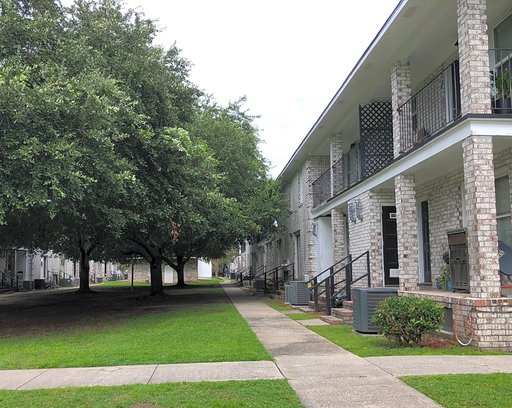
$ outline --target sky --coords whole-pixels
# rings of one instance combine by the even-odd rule
[[[373,0],[359,1],[337,0],[166,0],[125,0],[127,7],[141,9],[147,17],[157,20],[161,31],[155,41],[167,48],[175,42],[182,51],[181,55],[193,63],[189,79],[223,105],[247,96],[246,108],[250,114],[259,116],[256,122],[262,142],[260,149],[271,165],[271,176],[277,177],[299,145],[398,3],[398,0]]]

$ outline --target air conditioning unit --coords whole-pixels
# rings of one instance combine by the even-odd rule
[[[378,333],[378,328],[372,324],[372,319],[379,302],[391,296],[397,296],[397,288],[353,288],[352,290],[353,312],[353,322],[355,331],[363,333]]]
[[[289,304],[290,302],[289,298],[290,296],[291,285],[287,284],[285,284],[284,289],[285,292],[284,297],[284,302],[285,304]]]
[[[305,281],[290,281],[289,284],[288,300],[291,305],[307,305],[309,301],[309,290]],[[285,295],[286,297],[286,292]]]

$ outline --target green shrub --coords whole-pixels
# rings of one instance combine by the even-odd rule
[[[439,330],[443,321],[443,309],[441,305],[430,299],[423,299],[411,297],[390,297],[380,302],[374,315],[373,322],[387,338],[395,340],[401,344],[406,345],[416,345],[420,343],[422,334]]]

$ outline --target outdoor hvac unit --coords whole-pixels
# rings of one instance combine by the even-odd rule
[[[464,229],[458,229],[458,230],[447,231],[449,248],[449,254],[451,273],[452,290],[461,290],[469,292],[469,272],[467,244],[466,233]]]
[[[284,302],[285,304],[289,304],[290,302],[289,298],[291,285],[287,283],[287,284],[284,285],[284,289],[285,293],[284,296]]]
[[[309,301],[309,291],[307,285],[305,281],[290,281],[288,287],[289,285],[288,294],[288,300],[291,305],[307,305]],[[286,291],[285,296],[286,298]]]
[[[372,319],[378,303],[386,298],[397,295],[397,288],[352,288],[353,313],[353,322],[355,331],[363,333],[378,333],[378,328],[372,324]]]
[[[259,292],[264,292],[265,288],[265,279],[260,276],[256,277],[255,276],[254,284],[254,288],[255,292],[261,293]]]

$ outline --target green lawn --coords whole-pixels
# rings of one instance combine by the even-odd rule
[[[457,345],[447,348],[407,347],[401,347],[381,336],[365,336],[353,333],[353,326],[316,326],[308,328],[349,351],[361,357],[386,356],[415,355],[502,355],[511,353],[496,351],[482,351],[469,347],[462,347]]]
[[[100,284],[103,287],[130,287],[131,285],[131,281],[129,280],[123,280],[119,281],[106,281]],[[137,287],[141,287],[150,286],[150,284],[145,282],[135,282],[134,281],[133,286]]]
[[[103,366],[165,363],[240,361],[271,360],[271,356],[266,352],[246,322],[231,303],[222,304],[190,305],[179,307],[169,312],[151,314],[124,319],[101,328],[76,330],[71,332],[30,336],[18,336],[0,340],[0,369]],[[223,291],[219,288],[210,290]]]
[[[314,313],[299,313],[297,314],[286,314],[286,316],[294,320],[303,320],[318,319],[319,317],[319,315]]]
[[[264,301],[267,305],[268,305],[276,310],[281,311],[290,310],[295,309],[291,306],[284,304],[282,299],[276,298],[269,298]]]
[[[210,279],[203,279],[196,281],[191,281],[185,283],[188,285],[195,286],[208,285],[212,285],[221,283],[223,279],[217,278]],[[104,287],[131,287],[131,282],[129,278],[128,280],[114,281],[107,281],[100,284]],[[143,286],[150,286],[150,283],[142,282],[134,282],[134,286],[140,287]],[[175,285],[165,285],[167,287],[171,287]]]
[[[401,380],[434,400],[446,408],[508,408],[512,407],[512,374],[467,374],[463,375],[452,375],[416,376],[402,377]]]
[[[198,286],[219,284],[224,281],[220,278],[213,278],[211,279],[201,279],[196,281],[192,281],[186,282],[187,285]]]
[[[240,408],[238,407],[297,408],[302,406],[293,391],[285,380],[266,380],[264,381],[241,381],[143,385],[136,385],[116,387],[68,388],[26,391],[0,391],[0,406],[7,408],[65,408],[76,407],[101,408],[108,407],[112,408],[121,407],[185,407],[190,408],[197,407]]]

